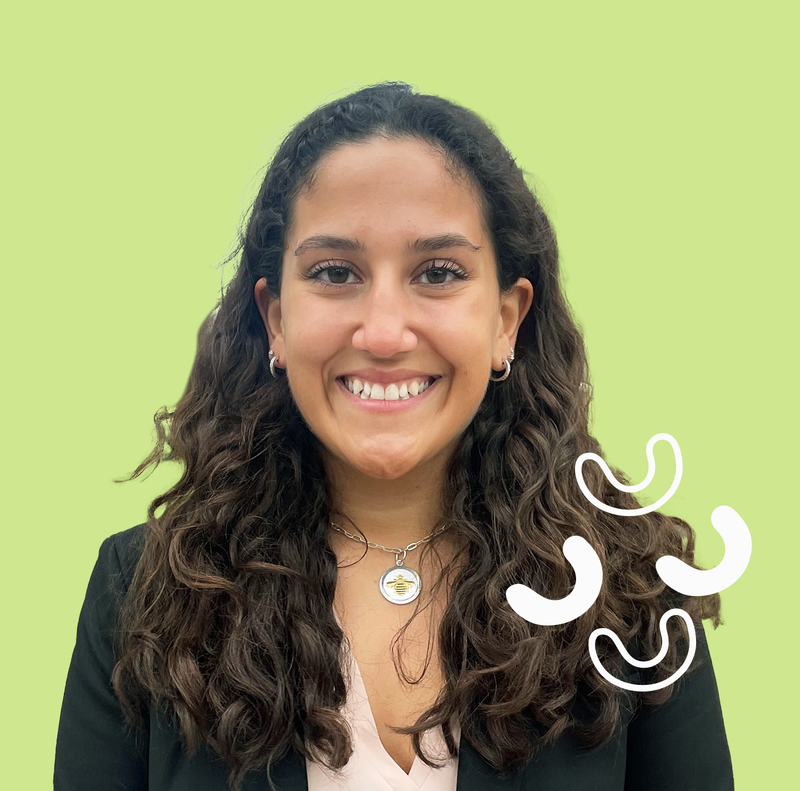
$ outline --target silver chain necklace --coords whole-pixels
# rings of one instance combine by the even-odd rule
[[[384,572],[379,581],[379,589],[384,598],[395,604],[406,604],[415,600],[421,592],[422,582],[418,573],[412,569],[404,565],[405,558],[408,552],[427,542],[449,527],[451,523],[446,524],[420,541],[413,542],[404,548],[389,548],[376,543],[367,541],[360,536],[353,535],[332,522],[329,522],[332,527],[348,537],[361,543],[366,543],[369,548],[378,548],[396,555],[395,565]]]

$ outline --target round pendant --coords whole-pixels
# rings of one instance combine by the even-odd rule
[[[405,604],[414,601],[421,591],[421,580],[416,571],[407,567],[395,565],[382,574],[379,584],[379,588],[383,596],[389,601],[396,604]]]

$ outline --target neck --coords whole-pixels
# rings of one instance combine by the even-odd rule
[[[337,494],[330,520],[341,528],[355,535],[362,535],[366,540],[390,547],[404,548],[411,543],[422,540],[446,523],[443,517],[442,499],[444,468],[440,459],[420,465],[402,477],[390,480],[374,479],[337,461],[331,460],[325,464],[332,483],[331,490]],[[359,548],[356,542],[331,529],[334,536]]]

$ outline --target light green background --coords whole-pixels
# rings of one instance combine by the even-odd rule
[[[796,739],[795,623],[797,448],[797,211],[796,22],[788,2],[436,4],[431,2],[302,4],[277,10],[267,3],[228,3],[215,10],[192,3],[48,3],[6,10],[0,51],[4,78],[2,131],[4,510],[3,743],[8,755],[0,770],[0,786],[17,789],[49,788],[59,710],[80,607],[101,540],[144,520],[147,503],[176,479],[177,469],[161,469],[147,480],[115,486],[151,449],[153,412],[179,398],[191,367],[198,328],[231,270],[219,269],[274,148],[293,123],[319,104],[369,83],[399,79],[473,108],[492,124],[540,193],[559,234],[567,294],[586,335],[595,388],[594,429],[609,462],[639,481],[646,474],[645,443],[654,433],[669,432],[679,441],[686,465],[681,487],[665,509],[697,528],[699,561],[713,567],[722,558],[723,544],[709,522],[717,504],[734,506],[752,530],[754,549],[747,573],[722,595],[725,626],[709,634],[739,791],[785,787]],[[647,502],[656,500],[672,480],[671,450],[659,442],[660,471]]]

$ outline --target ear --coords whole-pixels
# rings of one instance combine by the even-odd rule
[[[283,361],[285,357],[285,350],[283,334],[281,306],[279,297],[274,297],[269,293],[266,278],[261,278],[256,282],[254,290],[255,301],[266,329],[270,345],[274,351],[279,361]]]
[[[509,349],[515,346],[519,327],[527,314],[533,301],[534,291],[532,284],[527,278],[520,278],[508,293],[500,295],[500,313],[498,321],[498,334],[493,357],[493,368],[500,370],[505,359],[509,357]]]

